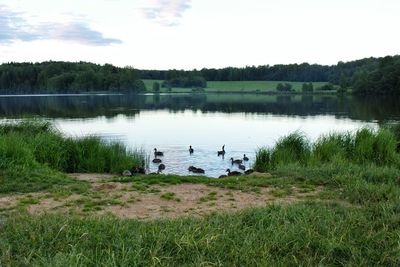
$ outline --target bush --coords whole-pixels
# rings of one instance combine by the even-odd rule
[[[313,92],[314,90],[313,84],[311,83],[303,83],[302,88],[302,92]]]
[[[318,90],[323,91],[331,91],[335,90],[335,88],[333,84],[329,83],[326,84],[317,88]]]
[[[276,88],[277,91],[282,92],[288,92],[295,91],[292,88],[292,84],[287,83],[281,84],[283,83],[279,83]]]

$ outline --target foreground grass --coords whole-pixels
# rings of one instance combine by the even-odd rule
[[[207,88],[205,88],[205,92],[238,92],[236,93],[245,92],[261,93],[272,92],[277,92],[276,88],[279,83],[287,83],[291,84],[294,91],[297,92],[301,92],[303,82],[296,82],[274,81],[211,81],[207,83]],[[158,82],[161,84],[163,80],[143,80],[146,86],[148,92],[152,92],[153,84],[154,82]],[[171,92],[176,93],[188,93],[193,91],[189,88],[172,88]],[[313,84],[316,89],[326,84],[326,82],[314,82]],[[164,93],[168,92],[167,88],[160,88],[160,91]]]
[[[273,187],[277,197],[290,191],[293,186],[306,190],[318,186],[323,186],[324,190],[304,202],[290,205],[268,205],[262,208],[244,210],[233,214],[218,213],[201,218],[190,218],[170,220],[143,221],[119,219],[110,215],[99,217],[71,215],[67,217],[60,215],[33,216],[22,213],[0,213],[0,265],[63,266],[111,265],[128,266],[155,265],[159,266],[216,265],[230,266],[315,265],[398,266],[400,262],[400,249],[398,238],[400,231],[400,172],[398,168],[373,165],[360,166],[355,164],[337,165],[332,163],[305,168],[295,164],[277,167],[272,173],[272,177],[233,177],[225,179],[213,179],[200,177],[160,176],[143,176],[115,179],[121,182],[131,183],[143,191],[155,184],[205,183],[214,186],[248,190],[261,187]],[[169,192],[160,196],[171,200],[176,197]]]
[[[153,194],[152,185],[166,185],[188,183],[200,183],[235,190],[251,191],[260,195],[264,186],[272,189],[271,193],[275,198],[291,195],[294,188],[307,192],[316,191],[302,202],[294,204],[266,205],[261,208],[243,210],[235,213],[216,213],[200,218],[183,218],[171,220],[140,221],[116,218],[110,214],[98,217],[72,213],[67,217],[62,214],[36,216],[30,215],[22,210],[0,211],[0,266],[204,266],[362,266],[400,266],[400,177],[398,145],[398,126],[376,131],[363,129],[352,135],[332,135],[323,137],[311,145],[301,134],[294,134],[282,139],[272,148],[260,150],[257,156],[256,168],[268,172],[272,175],[231,177],[222,179],[212,179],[204,177],[190,177],[155,175],[127,177],[116,177],[112,181],[131,185],[132,190]],[[57,175],[58,189],[53,194],[65,195],[81,190],[88,197],[70,204],[80,205],[89,211],[99,209],[101,205],[125,205],[118,199],[99,199],[87,194],[88,189],[84,183],[74,187]],[[160,193],[159,198],[176,204],[180,201],[173,192]],[[32,196],[20,200],[20,206],[41,203]],[[201,198],[199,202],[219,201],[213,191]],[[20,188],[25,180],[15,180],[15,186]],[[14,166],[21,166],[26,161],[19,161],[16,157]]]
[[[343,207],[335,204],[318,204],[310,202],[288,206],[273,206],[245,211],[234,214],[217,214],[201,219],[184,219],[143,222],[110,218],[84,218],[59,216],[13,217],[3,220],[0,235],[0,261],[2,265],[79,266],[96,265],[111,266],[130,266],[153,265],[162,266],[213,265],[236,266],[301,265],[365,265],[398,266],[400,253],[398,244],[399,218],[393,214],[398,212],[395,206],[387,205],[372,207],[364,209]]]

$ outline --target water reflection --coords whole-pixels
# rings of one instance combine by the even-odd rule
[[[0,97],[0,117],[4,119],[38,116],[47,118],[55,122],[60,129],[68,135],[79,136],[89,134],[96,134],[108,140],[121,140],[131,148],[143,148],[151,154],[154,147],[166,152],[162,162],[167,166],[166,173],[189,174],[187,168],[191,165],[205,169],[206,175],[216,177],[224,173],[227,168],[238,169],[231,166],[230,157],[241,158],[245,154],[249,156],[248,168],[254,162],[255,151],[258,147],[271,145],[282,136],[297,130],[302,131],[313,140],[321,134],[333,131],[342,131],[353,130],[366,125],[373,127],[378,123],[390,120],[398,120],[400,116],[400,109],[395,98],[367,98],[324,96],[318,95],[290,96],[237,94],[184,95],[92,96]],[[227,154],[224,160],[216,154],[225,143]],[[196,152],[191,156],[188,151],[191,144]],[[157,165],[150,163],[151,171],[157,170]]]
[[[142,110],[152,110],[167,109],[171,112],[189,110],[199,110],[203,112],[217,112],[232,113],[236,112],[302,116],[315,115],[324,115],[328,114],[355,120],[376,121],[397,120],[400,116],[400,105],[398,105],[399,98],[391,97],[341,97],[321,95],[282,95],[226,94],[176,94],[174,95],[136,95],[70,96],[0,97],[0,117],[4,118],[30,116],[42,116],[52,118],[91,118],[101,116],[109,118],[122,114],[128,116],[135,116]]]

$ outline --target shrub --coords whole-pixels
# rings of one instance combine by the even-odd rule
[[[311,83],[303,83],[302,87],[302,91],[305,92],[313,92],[314,90],[313,84]]]
[[[279,83],[276,88],[277,91],[284,92],[288,92],[295,91],[292,88],[292,84],[287,83],[281,84],[283,83]]]
[[[319,87],[320,88],[316,88],[319,90],[324,91],[330,91],[335,90],[335,88],[333,84],[329,83],[328,83],[324,85]]]

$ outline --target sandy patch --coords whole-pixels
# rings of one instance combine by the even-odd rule
[[[161,186],[157,185],[142,185],[134,183],[127,183],[109,182],[116,176],[104,174],[71,174],[70,176],[90,183],[91,189],[83,195],[76,194],[63,196],[46,192],[5,196],[0,197],[0,209],[6,210],[19,205],[25,207],[28,212],[32,214],[57,213],[67,214],[76,213],[84,216],[90,214],[99,215],[110,213],[121,218],[148,219],[171,218],[190,216],[203,216],[216,212],[232,212],[248,208],[261,207],[274,203],[289,204],[301,201],[310,196],[315,196],[324,188],[318,187],[312,190],[306,190],[294,187],[290,188],[289,193],[282,189],[272,187],[266,188],[258,187],[253,191],[244,191],[215,187],[202,184],[185,184]],[[271,174],[255,172],[249,175],[266,178],[271,177]]]
[[[109,174],[83,173],[74,173],[72,174],[68,174],[68,176],[84,181],[93,182],[108,181],[113,178],[117,176],[110,174]]]
[[[303,193],[295,188],[292,188],[292,192],[289,196],[275,197],[273,193],[276,188],[262,188],[257,192],[245,192],[237,190],[224,189],[200,184],[184,184],[164,186],[153,186],[146,191],[135,191],[132,187],[132,183],[121,184],[117,183],[93,183],[91,193],[83,195],[73,195],[63,198],[54,198],[49,194],[41,193],[2,197],[0,199],[0,207],[4,208],[17,205],[18,201],[29,196],[40,201],[38,204],[30,204],[26,205],[27,211],[32,214],[55,213],[67,213],[74,212],[82,215],[91,214],[99,215],[110,213],[121,218],[148,219],[173,218],[191,216],[204,216],[216,212],[233,212],[247,208],[258,207],[262,207],[274,203],[288,204],[302,201],[307,196],[316,195],[321,189],[317,189],[311,192]],[[101,203],[94,209],[85,211],[85,205],[88,201],[94,203]],[[163,198],[164,195],[174,196],[169,199]]]

